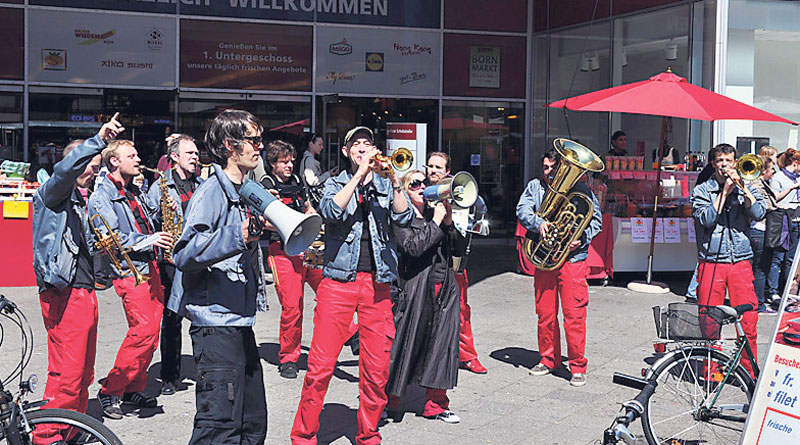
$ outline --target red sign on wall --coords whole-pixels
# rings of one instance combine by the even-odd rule
[[[310,91],[312,78],[312,28],[308,26],[273,25],[217,21],[183,20],[181,26],[180,83],[181,87],[250,89],[269,90]]]
[[[0,60],[4,61],[0,65],[0,79],[13,80],[22,80],[24,76],[24,13],[23,9],[11,8],[0,8],[0,39],[3,43],[0,47]]]
[[[404,140],[417,140],[416,131],[417,124],[391,123],[387,123],[387,139]]]

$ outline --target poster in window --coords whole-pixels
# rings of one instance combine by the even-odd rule
[[[104,85],[108,84],[121,85],[175,87],[175,83],[176,31],[175,20],[162,17],[146,17],[112,14],[103,14],[101,21],[94,16],[76,11],[59,11],[34,9],[29,11],[29,23],[32,31],[29,36],[29,71],[31,81]]]
[[[500,72],[501,48],[492,46],[471,46],[470,51],[469,74],[469,86],[473,88],[500,88]]]

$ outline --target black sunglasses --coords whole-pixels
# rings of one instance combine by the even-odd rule
[[[424,182],[421,180],[414,180],[409,183],[409,190],[414,191],[415,191],[419,189],[423,186],[424,186]]]
[[[263,141],[263,137],[261,136],[243,136],[242,139],[251,142],[255,147],[259,147],[262,143]]]

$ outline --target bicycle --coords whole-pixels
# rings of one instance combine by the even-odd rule
[[[99,444],[106,445],[122,445],[122,441],[107,427],[93,417],[74,411],[63,409],[42,409],[47,400],[29,402],[23,400],[25,395],[33,393],[38,385],[38,379],[35,374],[30,375],[27,380],[23,380],[24,369],[29,363],[32,356],[33,334],[28,320],[15,304],[0,294],[0,316],[12,322],[19,328],[21,335],[21,356],[20,361],[9,376],[0,382],[0,440],[9,445],[28,445],[32,444],[59,445]],[[15,395],[6,387],[19,376],[19,392]],[[0,345],[2,345],[4,330],[0,323]]]
[[[641,416],[644,433],[648,444],[693,444],[697,443],[738,444],[743,431],[751,399],[755,391],[756,381],[739,361],[743,352],[747,352],[750,364],[757,380],[759,369],[740,321],[741,316],[754,308],[749,304],[732,307],[723,305],[710,307],[687,303],[671,303],[667,308],[653,307],[659,340],[653,346],[662,356],[649,367],[643,370],[644,379],[615,373],[613,383],[641,390],[637,398],[622,405],[621,413],[604,433],[603,445],[617,444],[621,440],[628,444],[636,443],[636,437],[627,429],[631,423]],[[734,323],[736,332],[735,346],[731,347],[720,340],[721,326]]]

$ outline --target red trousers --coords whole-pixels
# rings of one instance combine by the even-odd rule
[[[460,322],[459,345],[459,360],[463,362],[472,360],[477,358],[478,356],[475,346],[471,324],[471,308],[468,303],[468,279],[466,271],[455,275],[457,284],[460,291]]]
[[[151,279],[137,287],[133,276],[114,280],[114,288],[121,298],[129,328],[116,357],[114,366],[108,375],[101,390],[103,394],[120,396],[124,393],[144,391],[147,381],[147,371],[158,344],[161,321],[163,313],[163,291],[157,267],[152,262],[150,267]]]
[[[278,243],[272,243],[269,248],[268,262],[273,273],[275,287],[281,306],[280,328],[279,339],[280,344],[279,357],[279,363],[297,362],[301,353],[304,285],[307,281],[312,288],[316,292],[322,278],[322,269],[308,268],[304,265],[302,256],[288,256]]]
[[[93,381],[96,350],[98,315],[98,304],[94,290],[71,288],[60,289],[50,288],[40,293],[40,303],[45,327],[48,337],[48,376],[44,392],[44,399],[49,401],[45,408],[63,408],[85,413],[88,405],[88,388]],[[45,429],[37,428],[35,443],[51,443],[64,439],[53,429]]]
[[[731,306],[736,306],[742,304],[752,304],[755,309],[758,305],[753,283],[754,278],[751,265],[748,260],[731,263],[721,263],[699,262],[697,273],[698,285],[697,296],[699,305],[715,306],[724,304],[725,297],[727,288]],[[757,361],[757,331],[758,313],[754,311],[748,311],[742,316],[741,323]],[[741,362],[751,375],[755,377],[745,351]]]
[[[354,282],[340,282],[324,278],[318,289],[314,320],[314,331],[308,359],[308,370],[305,377],[298,409],[290,436],[293,444],[316,444],[320,417],[326,393],[342,347],[349,336],[354,313],[358,312],[358,329],[360,340],[359,371],[359,407],[357,415],[357,430],[356,443],[360,445],[381,444],[378,424],[387,400],[385,389],[388,379],[390,354],[395,332],[389,285],[385,283],[375,283],[373,274],[358,272]]]
[[[563,315],[570,370],[573,374],[586,372],[587,362],[585,355],[586,333],[586,321],[588,301],[588,284],[586,280],[588,269],[585,261],[571,262],[567,261],[558,269],[550,271],[537,270],[534,282],[536,311],[538,318],[538,344],[542,363],[551,369],[561,366],[561,350],[560,329],[557,315],[560,299]]]
[[[437,415],[449,409],[449,399],[447,396],[447,390],[443,389],[438,389],[426,388],[425,401],[423,416],[430,417]],[[392,410],[396,409],[399,405],[400,398],[389,394],[388,409]]]

